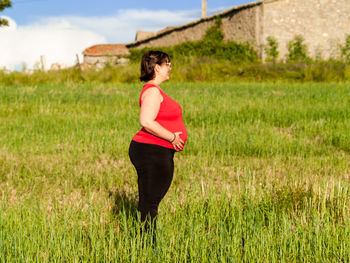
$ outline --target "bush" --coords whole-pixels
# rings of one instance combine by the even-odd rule
[[[216,43],[218,42],[222,42],[224,38],[224,35],[222,31],[222,22],[221,17],[218,16],[215,21],[215,24],[207,30],[203,38],[203,41],[208,42],[212,42]]]
[[[275,63],[279,55],[278,48],[278,43],[276,39],[277,38],[271,37],[273,36],[268,36],[267,39],[267,44],[264,49],[267,57],[266,56],[266,61],[272,61]]]
[[[294,37],[294,39],[288,42],[288,52],[289,50],[288,58],[288,62],[301,62],[309,60],[308,56],[307,55],[307,47],[305,43],[304,42],[304,38],[300,35],[298,35]]]
[[[343,59],[348,63],[350,63],[350,35],[348,35],[347,34],[346,39],[344,46],[341,47],[341,54]]]

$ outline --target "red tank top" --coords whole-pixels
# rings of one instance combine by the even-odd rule
[[[186,143],[187,135],[187,131],[182,118],[182,110],[180,105],[161,90],[161,88],[153,84],[145,84],[142,89],[139,100],[140,107],[142,102],[141,99],[143,94],[148,88],[153,87],[157,87],[159,90],[164,100],[161,102],[158,114],[155,120],[161,125],[172,133],[181,131],[182,133],[179,137]],[[164,147],[174,149],[173,145],[168,141],[162,138],[156,136],[150,133],[143,128],[131,139],[137,142],[151,144],[159,145]]]

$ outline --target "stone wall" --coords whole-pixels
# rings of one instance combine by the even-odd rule
[[[310,57],[311,56],[321,55],[323,58],[334,57],[339,50],[338,45],[344,43],[346,34],[350,34],[350,0],[264,0],[263,31],[262,38],[265,43],[267,36],[273,36],[279,41],[279,46],[280,58],[284,58],[288,54],[287,45],[288,41],[292,40],[298,34],[303,36],[308,47]]]
[[[245,7],[234,9],[228,11],[220,14],[223,24],[223,32],[226,40],[236,41],[249,42],[255,47],[257,47],[261,44],[257,42],[258,29],[256,25],[256,20],[259,15],[259,11],[262,7],[261,3],[256,5],[248,5]],[[201,40],[205,34],[208,28],[214,25],[216,17],[212,16],[180,27],[176,27],[171,29],[145,41],[140,41],[128,44],[128,48],[132,48],[155,47],[175,45],[187,41],[192,41]]]
[[[249,7],[239,10],[235,10],[226,15],[222,17],[223,26],[222,27],[224,35],[226,40],[245,42],[245,41],[249,42],[255,46],[257,45],[257,30],[256,19],[259,14],[260,6],[252,6],[254,7]]]
[[[84,63],[86,68],[93,68],[98,70],[102,69],[108,64],[111,66],[121,65],[125,65],[129,63],[129,59],[118,56],[94,56],[84,55]]]
[[[126,45],[130,48],[136,48],[153,47],[170,46],[178,44],[187,41],[194,41],[202,39],[202,38],[206,31],[210,26],[214,25],[214,20],[206,20],[208,21],[203,21],[187,27],[176,28],[158,35],[154,37],[144,41],[139,41]]]
[[[136,32],[135,41],[144,40],[142,39],[147,39],[147,38],[155,36],[157,34],[154,32],[147,32],[139,30]]]

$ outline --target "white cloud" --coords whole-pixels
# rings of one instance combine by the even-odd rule
[[[126,9],[128,10],[118,10],[114,16],[106,17],[91,17],[87,18],[79,17],[67,17],[66,20],[72,25],[91,30],[91,31],[100,32],[112,43],[129,43],[134,41],[136,32],[137,30],[150,31],[155,32],[169,26],[176,26],[185,24],[191,22],[200,18],[201,14],[201,10],[177,11],[162,10],[158,11],[150,10]],[[208,10],[208,15],[224,11],[226,8],[219,8],[217,9]]]
[[[9,22],[9,27],[4,27],[0,28],[0,68],[6,67],[8,69],[13,70],[23,64],[31,68],[40,60],[40,56],[44,55],[46,59],[46,64],[48,67],[53,63],[57,62],[65,64],[68,66],[74,65],[76,58],[76,54],[80,54],[87,47],[97,43],[104,43],[107,39],[99,34],[84,29],[72,28],[67,27],[64,22],[60,24],[42,24],[23,26],[16,26],[15,22],[11,19],[7,18]]]
[[[5,67],[12,70],[25,63],[28,68],[32,68],[40,59],[43,54],[46,58],[46,63],[47,67],[56,62],[63,63],[69,66],[74,64],[76,59],[76,53],[82,58],[81,52],[91,45],[103,43],[128,43],[134,41],[136,30],[151,31],[157,31],[168,26],[175,26],[185,24],[200,18],[200,10],[184,11],[169,11],[165,10],[155,12],[151,10],[147,10],[127,9],[128,10],[118,10],[113,16],[97,17],[80,17],[76,16],[56,17],[43,17],[31,24],[24,26],[17,26],[15,22],[10,18],[6,17],[9,21],[10,26],[0,28],[0,68]],[[224,11],[222,9],[208,10],[209,15],[217,12]]]
[[[99,17],[75,17],[77,16],[60,17],[42,18],[38,23],[47,23],[55,25],[58,24],[65,24],[71,28],[83,28],[90,31],[98,32],[107,38],[108,43],[129,43],[134,41],[136,32],[137,30],[150,31],[157,31],[168,26],[172,26],[181,25],[192,21],[198,19],[198,11],[172,11],[164,10],[155,12],[151,10],[125,9],[127,10],[118,10],[113,16]]]

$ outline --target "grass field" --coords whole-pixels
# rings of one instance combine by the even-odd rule
[[[267,262],[350,262],[350,84],[222,83],[168,83],[161,87],[182,105],[189,136],[184,152],[176,154],[174,182],[160,206],[156,247],[151,247],[148,235],[140,237],[136,208],[137,200],[136,173],[130,163],[127,153],[130,140],[138,128],[138,96],[141,84],[82,84],[21,86],[0,86],[0,262]]]

